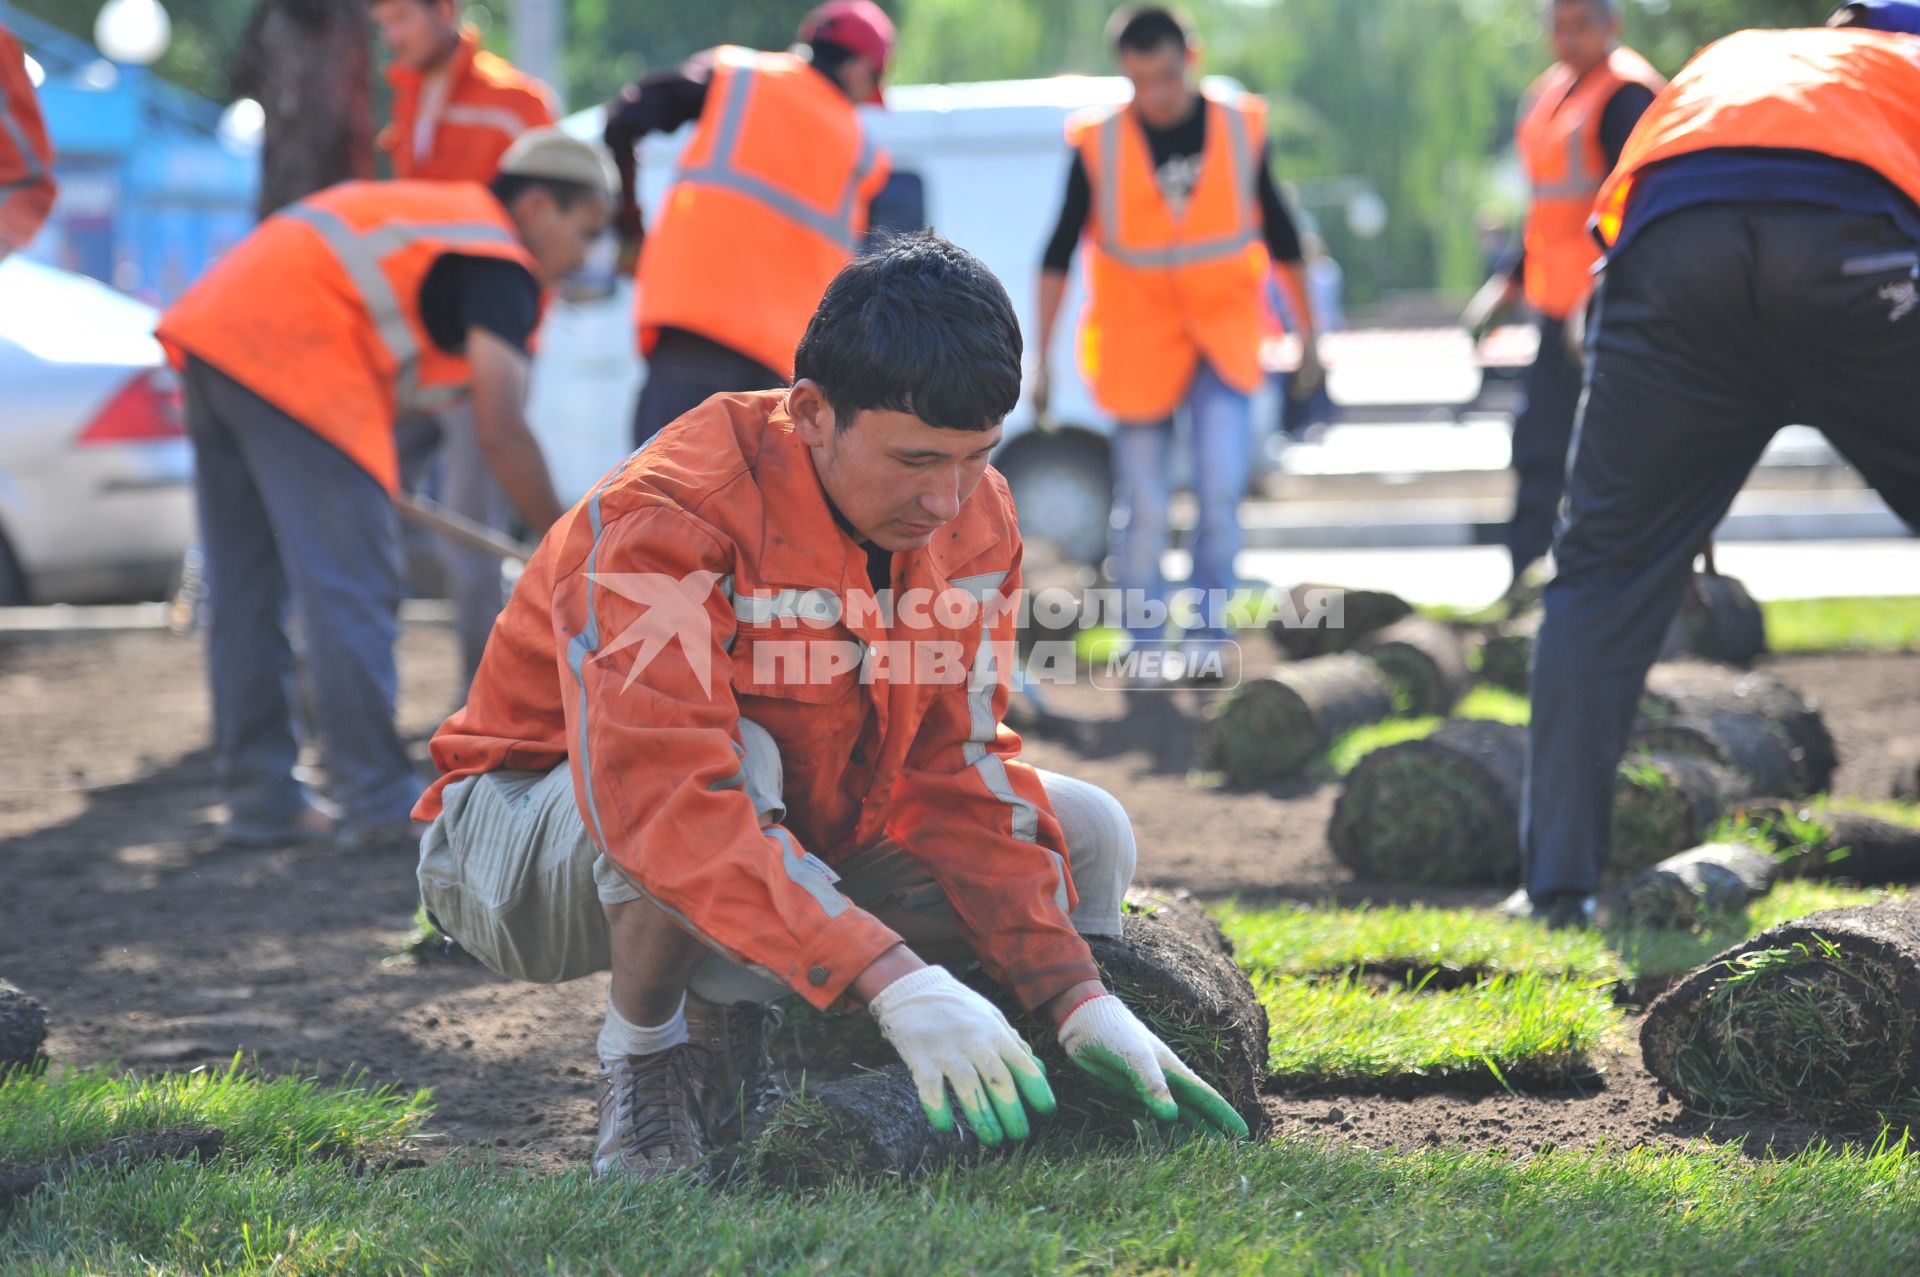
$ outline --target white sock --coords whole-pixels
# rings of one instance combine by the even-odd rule
[[[651,1055],[688,1041],[689,1035],[684,1014],[685,998],[684,993],[676,1012],[665,1022],[656,1026],[638,1026],[627,1021],[614,1006],[609,993],[607,1015],[598,1039],[598,1056],[604,1064],[626,1056]]]

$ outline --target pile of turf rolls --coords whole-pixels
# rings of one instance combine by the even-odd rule
[[[1696,661],[1657,663],[1649,672],[1641,702],[1642,725],[1651,725],[1676,719],[1757,718],[1769,724],[1788,744],[1794,768],[1792,794],[1813,794],[1827,791],[1838,761],[1832,738],[1816,705],[1786,684],[1764,672],[1748,672]]]

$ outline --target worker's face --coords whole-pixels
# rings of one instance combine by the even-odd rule
[[[880,88],[882,76],[865,57],[849,57],[839,68],[837,74],[844,91],[855,104],[870,103]]]
[[[458,37],[458,15],[454,0],[376,0],[370,7],[370,13],[383,41],[396,62],[416,70],[429,70],[448,57]]]
[[[1167,42],[1149,51],[1122,49],[1118,56],[1119,69],[1132,85],[1134,106],[1147,126],[1159,129],[1171,127],[1184,121],[1193,110],[1197,94],[1196,78],[1197,56],[1195,51]]]
[[[985,474],[990,454],[1002,435],[998,425],[987,431],[952,430],[933,426],[908,413],[871,410],[860,411],[847,429],[839,429],[833,409],[819,384],[802,378],[788,394],[788,407],[798,436],[809,446],[823,489],[840,513],[865,539],[886,550],[901,551],[925,547],[943,525],[955,518]]]
[[[1605,0],[1553,0],[1546,15],[1547,34],[1556,59],[1577,73],[1582,75],[1603,63],[1620,31],[1619,19],[1609,14]]]
[[[563,207],[546,188],[531,187],[520,194],[511,211],[525,246],[535,260],[540,284],[550,287],[582,266],[595,242],[605,233],[612,213],[611,200],[598,193],[585,194]]]

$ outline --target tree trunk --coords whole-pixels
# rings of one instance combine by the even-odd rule
[[[234,93],[259,100],[265,116],[258,212],[262,220],[283,207],[342,181],[374,176],[370,28],[366,5],[355,0],[259,0],[238,45],[228,76]]]

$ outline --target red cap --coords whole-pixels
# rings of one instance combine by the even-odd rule
[[[880,76],[884,75],[896,42],[895,28],[885,12],[872,0],[830,0],[812,10],[801,23],[798,34],[803,42],[827,41],[869,61]],[[877,86],[869,101],[878,105],[884,100]]]

